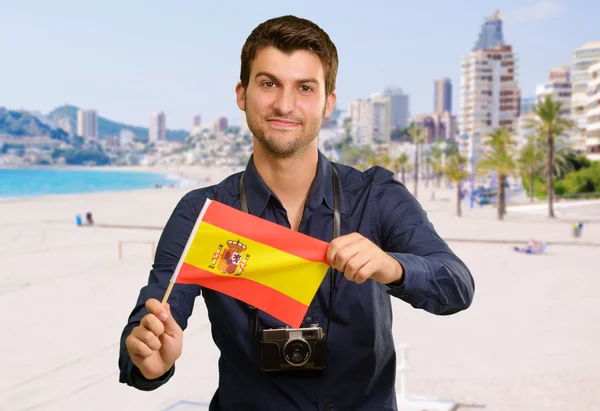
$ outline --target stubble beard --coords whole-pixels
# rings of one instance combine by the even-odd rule
[[[305,119],[294,117],[284,116],[277,112],[272,112],[263,117],[254,114],[252,110],[248,110],[247,102],[245,100],[246,114],[246,118],[248,127],[266,154],[274,158],[281,159],[288,159],[298,157],[305,153],[313,142],[317,137],[323,121],[325,113],[325,107],[322,109],[321,118]],[[299,130],[280,131],[277,136],[269,135],[267,118],[273,117],[290,120],[300,123]],[[292,139],[291,133],[297,133]]]

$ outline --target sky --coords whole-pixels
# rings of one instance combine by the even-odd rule
[[[66,103],[97,110],[99,116],[147,128],[152,111],[165,111],[168,129],[189,129],[194,115],[201,114],[203,124],[225,115],[234,124],[239,123],[240,112],[235,102],[234,86],[239,80],[240,52],[246,38],[255,27],[268,18],[291,14],[310,19],[325,30],[336,45],[340,61],[337,82],[338,109],[346,110],[350,100],[367,97],[389,85],[399,87],[410,94],[410,115],[433,111],[433,80],[447,76],[453,82],[453,112],[459,111],[461,59],[472,49],[484,19],[499,9],[503,19],[505,39],[519,56],[518,80],[524,97],[535,95],[535,85],[545,81],[551,68],[571,61],[574,50],[589,41],[600,41],[600,0],[516,0],[492,1],[470,0],[310,1],[293,2],[275,1],[126,0],[81,1],[71,0],[0,0],[0,37],[2,41],[0,64],[0,107],[46,112]]]

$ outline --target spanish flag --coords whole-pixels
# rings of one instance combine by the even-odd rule
[[[174,283],[196,284],[228,295],[260,309],[292,327],[299,327],[329,267],[326,255],[328,243],[241,211],[208,198],[201,211],[171,280],[163,302],[167,299]]]

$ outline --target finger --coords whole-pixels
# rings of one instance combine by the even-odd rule
[[[344,272],[346,268],[347,263],[360,252],[360,248],[359,244],[355,243],[351,243],[337,252],[332,263],[332,267],[336,268],[340,272]]]
[[[167,321],[168,316],[167,312],[164,306],[156,299],[148,299],[145,304],[145,306],[149,313],[153,314],[159,319],[164,322],[166,319]]]
[[[153,355],[154,351],[138,338],[133,335],[133,333],[126,339],[126,345],[131,356],[138,355],[142,357],[147,358]]]
[[[337,254],[342,250],[346,249],[349,245],[354,243],[358,241],[363,238],[360,234],[356,233],[353,233],[333,239],[330,243],[327,252],[327,257],[329,264],[334,268]]]
[[[148,330],[142,330],[144,331],[138,333],[137,338],[145,344],[152,350],[156,351],[160,350],[160,349],[162,345],[159,339],[155,334]]]
[[[370,261],[370,256],[366,253],[359,253],[347,262],[346,267],[344,273],[345,278],[351,281],[356,282],[356,276],[359,271]]]
[[[361,284],[367,281],[368,279],[372,278],[375,271],[376,263],[372,260],[370,260],[360,268],[355,274],[354,279],[354,283]]]
[[[140,323],[143,327],[149,330],[158,337],[164,333],[164,327],[162,322],[153,314],[146,314],[142,319]]]
[[[172,314],[170,304],[166,303],[165,306],[166,309],[168,314],[168,318],[163,323],[164,328],[165,332],[166,333],[172,336],[176,336],[182,333],[182,330]]]
[[[163,324],[164,332],[170,335],[172,335],[182,332],[180,327],[171,314],[170,307],[169,303],[161,304],[157,299],[149,299],[145,304],[148,311],[156,316]]]
[[[356,238],[354,234],[356,233],[352,233],[350,234],[344,235],[333,239],[330,243],[328,248],[328,252],[331,251],[328,254],[328,257],[333,257],[333,254],[343,248],[348,244],[352,242]]]

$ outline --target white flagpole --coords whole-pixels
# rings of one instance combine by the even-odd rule
[[[194,241],[197,231],[202,220],[208,208],[212,202],[211,200],[207,198],[201,211],[196,221],[193,229],[187,242],[183,252],[179,260],[175,270],[170,280],[169,284],[162,301],[163,306],[166,303],[175,283],[186,256],[188,252],[192,242]]]

